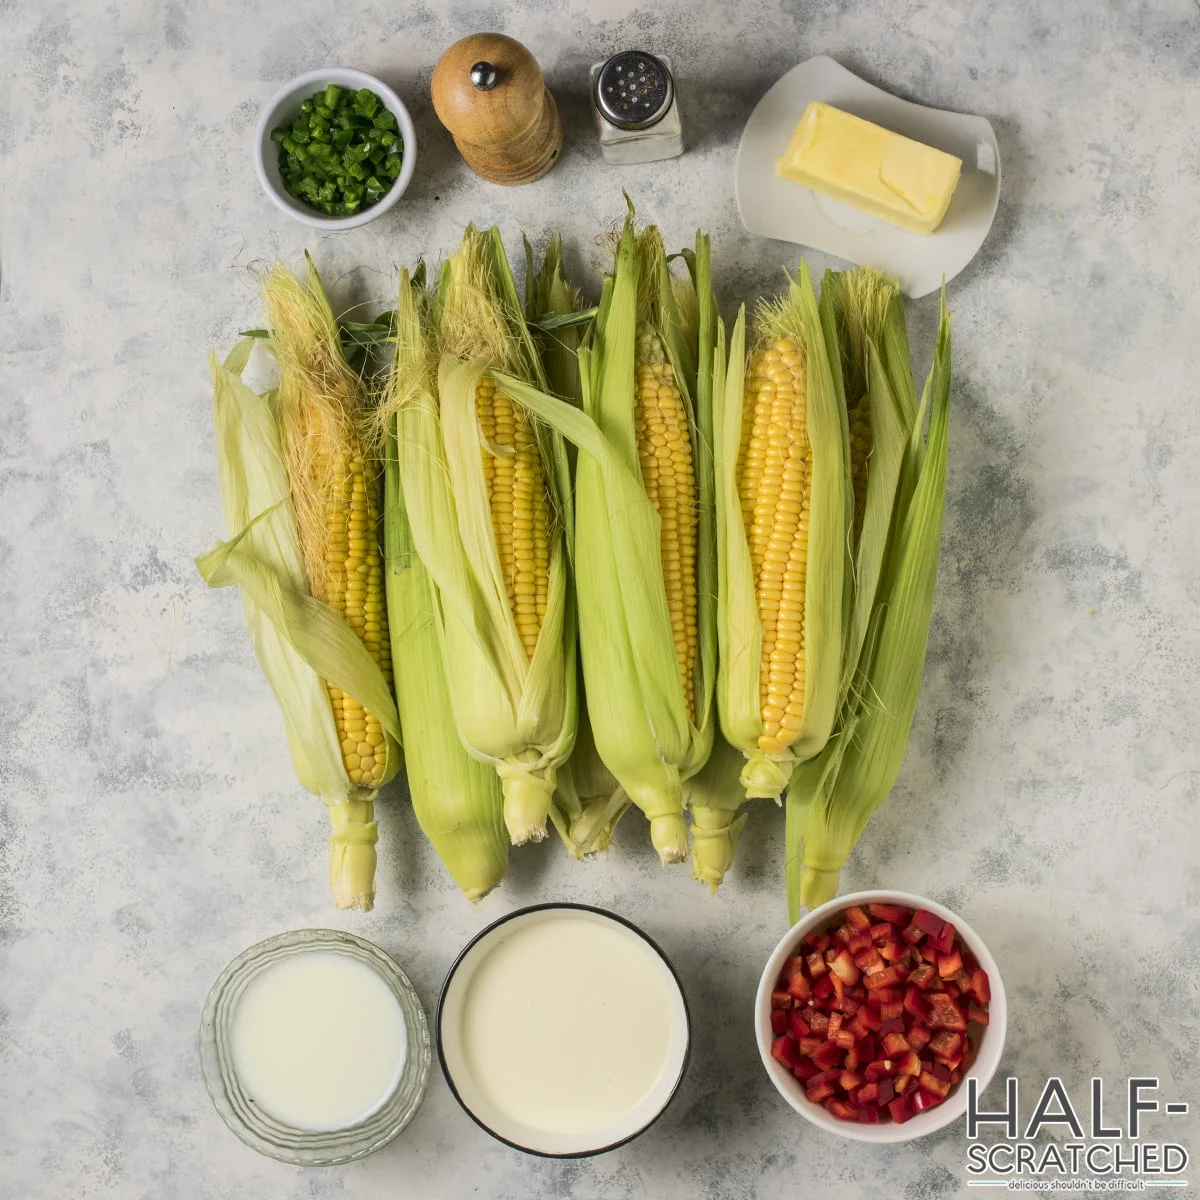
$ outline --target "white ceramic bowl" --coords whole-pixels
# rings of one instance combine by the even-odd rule
[[[634,1139],[656,1122],[676,1094],[684,1076],[690,1052],[690,1018],[681,983],[666,955],[646,933],[613,912],[576,903],[547,903],[516,910],[484,929],[463,949],[447,975],[441,992],[436,1022],[437,1049],[444,1076],[455,1097],[469,1116],[488,1133],[511,1147],[540,1157],[577,1158],[605,1153]],[[477,974],[491,953],[509,937],[526,932],[539,923],[564,919],[596,923],[620,935],[642,952],[668,997],[670,1025],[661,1073],[633,1108],[601,1127],[583,1129],[545,1128],[513,1115],[498,1104],[485,1079],[476,1077],[463,1038],[464,1021],[470,1005]],[[579,1026],[577,1036],[588,1038],[588,1028]],[[530,997],[517,1002],[535,1007]]]
[[[924,897],[897,891],[875,890],[841,896],[809,912],[784,935],[769,958],[761,978],[755,1002],[755,1033],[764,1067],[778,1091],[797,1112],[819,1128],[854,1140],[884,1144],[914,1140],[948,1126],[965,1114],[967,1106],[966,1078],[977,1078],[981,1094],[996,1072],[1005,1042],[1007,1013],[1005,993],[997,964],[977,933],[956,913]],[[865,905],[871,903],[890,903],[928,911],[954,925],[963,942],[988,974],[990,986],[989,1025],[983,1027],[974,1063],[943,1103],[916,1115],[903,1123],[859,1124],[834,1117],[824,1107],[806,1099],[803,1084],[771,1056],[772,1041],[770,995],[778,979],[784,962],[807,933],[835,923],[835,918],[851,905]]]
[[[380,80],[364,72],[347,68],[325,68],[297,76],[277,92],[262,108],[255,128],[253,148],[256,172],[264,191],[277,207],[295,220],[312,227],[332,232],[351,229],[368,223],[390,209],[406,190],[414,172],[417,148],[414,125],[407,109],[396,93]],[[304,101],[329,84],[355,90],[366,88],[374,92],[396,118],[403,146],[402,164],[399,176],[385,195],[374,205],[350,216],[332,217],[311,208],[288,193],[283,183],[278,164],[278,145],[271,140],[271,130],[293,121]]]

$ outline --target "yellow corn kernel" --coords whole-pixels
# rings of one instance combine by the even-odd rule
[[[639,461],[645,490],[659,516],[662,566],[676,656],[689,718],[695,720],[695,688],[693,677],[698,645],[696,575],[697,533],[696,483],[690,430],[685,403],[660,339],[648,326],[639,330],[636,364],[635,415]]]
[[[325,527],[327,536],[323,557],[323,577],[309,580],[313,595],[339,612],[354,633],[358,636],[390,685],[392,678],[390,648],[384,603],[382,562],[379,545],[380,519],[377,472],[368,468],[359,448],[333,445],[325,449],[323,462],[313,463],[314,475],[336,481],[325,496]],[[352,784],[371,789],[381,785],[387,762],[387,742],[379,720],[352,697],[327,684],[345,767]]]
[[[531,661],[546,611],[549,581],[549,526],[545,485],[536,431],[524,409],[516,405],[485,376],[476,385],[476,410],[485,444],[482,454],[496,544],[510,607],[525,653]]]
[[[851,478],[854,501],[854,548],[858,546],[862,531],[865,509],[869,459],[872,447],[872,433],[867,403],[866,398],[849,412],[849,432],[851,459]]]
[[[747,382],[742,446],[738,471],[739,491],[763,633],[760,668],[760,697],[763,731],[757,742],[765,754],[780,754],[795,741],[803,720],[805,687],[804,624],[811,474],[811,449],[807,435],[805,362],[801,349],[790,339],[781,339],[755,354]]]

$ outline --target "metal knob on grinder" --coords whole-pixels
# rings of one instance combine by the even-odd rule
[[[486,33],[471,35],[455,43],[440,58],[434,71],[431,88],[433,105],[440,121],[449,131],[468,166],[486,180],[506,185],[519,185],[537,180],[553,166],[562,147],[563,133],[557,107],[545,84],[538,62],[524,46],[503,34]]]

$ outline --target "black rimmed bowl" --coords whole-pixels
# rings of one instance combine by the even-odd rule
[[[483,930],[460,952],[442,987],[435,1026],[440,1066],[455,1097],[470,1117],[496,1139],[523,1152],[544,1157],[583,1158],[615,1149],[643,1133],[666,1110],[682,1082],[690,1053],[690,1018],[682,985],[664,951],[646,934],[626,919],[604,909],[573,903],[544,903],[511,912]],[[647,1047],[663,1065],[624,1109],[594,1118],[586,1112],[596,1094],[587,1090],[588,1069],[594,1070],[594,1049],[607,1008],[614,1025],[643,997],[649,1006],[662,1003],[665,1026]],[[628,987],[607,978],[593,958],[584,967],[591,972],[586,987],[587,1003],[596,1003],[591,1025],[574,1008],[585,986],[571,929],[594,925],[605,943],[639,951],[629,960],[637,977]],[[479,1024],[480,1013],[492,1019],[501,1007],[513,1016],[501,1017],[499,1037],[486,1035]],[[518,1081],[537,1099],[527,1102],[515,1096],[511,1081]],[[535,1066],[529,1056],[552,1045],[556,1052]],[[494,955],[507,945],[508,963]],[[578,1065],[592,1053],[592,1068]]]

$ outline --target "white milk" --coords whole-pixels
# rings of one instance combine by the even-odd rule
[[[292,954],[261,969],[237,1001],[231,1019],[231,1048],[234,1066],[247,1096],[264,1112],[284,1124],[307,1130],[334,1130],[350,1126],[382,1105],[402,1074],[406,1053],[406,1022],[396,997],[372,969],[342,952],[313,950]]]
[[[618,923],[573,909],[535,914],[499,932],[494,943],[481,947],[482,955],[463,984],[456,1042],[448,1060],[467,1105],[502,1135],[556,1152],[568,1149],[578,1140],[602,1145],[635,1131],[666,1101],[682,1066],[686,1043],[686,1018],[679,990],[666,964],[644,940]]]

